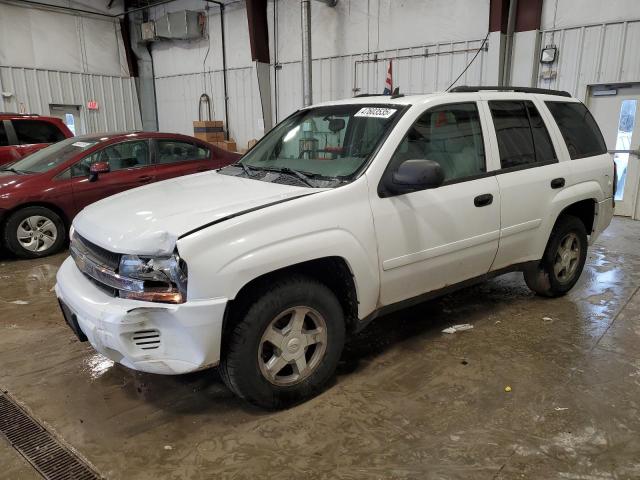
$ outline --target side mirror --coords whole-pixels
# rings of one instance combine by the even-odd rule
[[[108,162],[94,162],[90,167],[89,181],[97,181],[99,174],[109,173],[110,169],[110,166]]]
[[[391,174],[386,180],[385,185],[388,196],[397,195],[439,187],[443,184],[445,177],[444,172],[439,163],[431,160],[419,159],[407,160],[400,164],[396,171]]]

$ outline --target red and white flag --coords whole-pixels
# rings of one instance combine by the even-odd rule
[[[389,60],[389,64],[384,88],[383,95],[391,95],[391,94],[393,90],[392,69],[392,62],[393,61]]]

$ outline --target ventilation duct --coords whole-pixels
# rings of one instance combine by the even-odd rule
[[[185,10],[181,11],[168,13],[160,17],[153,22],[153,28],[147,25],[143,32],[146,40],[159,40],[164,39],[187,40],[203,38],[206,24],[206,15],[202,12],[196,11]]]

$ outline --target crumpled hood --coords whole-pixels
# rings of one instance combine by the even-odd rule
[[[132,254],[151,255],[170,254],[174,248],[178,237],[197,228],[238,213],[275,202],[309,194],[320,189],[284,185],[219,174],[215,172],[206,172],[159,182],[127,191],[99,201],[87,207],[74,218],[73,225],[75,230],[86,239],[113,252]]]

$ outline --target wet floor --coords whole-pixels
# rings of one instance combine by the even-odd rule
[[[530,294],[519,274],[512,274],[378,320],[347,346],[335,383],[317,398],[284,412],[265,412],[237,400],[226,389],[214,370],[174,378],[132,372],[94,353],[89,345],[77,342],[61,318],[52,289],[55,273],[65,254],[34,262],[0,258],[0,385],[110,479],[301,478],[319,479],[402,478],[420,479],[519,478],[612,479],[640,478],[640,223],[618,218],[589,252],[588,265],[578,285],[564,299],[543,299]],[[0,438],[0,478],[37,478],[31,469]],[[459,323],[472,323],[475,329],[450,335],[441,333],[442,328]]]

